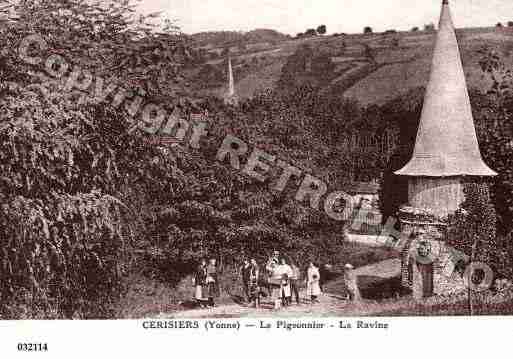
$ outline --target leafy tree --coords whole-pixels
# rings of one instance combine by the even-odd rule
[[[326,25],[319,25],[316,30],[318,34],[322,35],[326,34],[327,30],[327,29]]]
[[[448,244],[469,256],[469,262],[473,262],[480,261],[492,265],[496,257],[496,216],[494,207],[491,201],[488,186],[484,181],[475,180],[464,185],[465,201],[461,206],[463,210],[458,212],[450,217],[447,238]]]
[[[497,210],[499,227],[502,233],[507,233],[513,229],[512,223],[513,219],[513,199],[511,195],[513,188],[512,156],[513,152],[513,129],[511,120],[513,115],[513,78],[511,70],[504,64],[499,54],[486,47],[478,51],[481,55],[480,65],[482,70],[492,81],[492,85],[486,96],[474,94],[473,101],[476,105],[474,110],[477,130],[483,156],[485,160],[498,174],[491,189],[492,198]]]
[[[21,40],[27,35],[40,34],[48,44],[47,49],[39,49],[37,55],[46,58],[59,53],[72,69],[75,65],[103,77],[105,81],[120,80],[126,88],[156,99],[168,98],[180,86],[163,86],[169,78],[177,78],[181,66],[189,55],[186,45],[170,22],[160,33],[149,23],[155,16],[133,18],[133,5],[126,1],[116,1],[97,3],[64,0],[43,1],[23,1],[12,3],[15,15],[0,30],[3,51],[0,55],[0,105],[3,115],[0,121],[0,150],[1,164],[0,195],[3,205],[0,214],[0,236],[3,248],[0,254],[2,269],[0,314],[4,317],[12,318],[21,316],[92,317],[110,317],[115,300],[122,292],[123,279],[130,268],[132,241],[145,231],[138,205],[184,179],[170,176],[172,161],[156,149],[144,146],[142,137],[129,131],[134,123],[126,111],[97,101],[81,89],[63,90],[61,82],[47,75],[43,63],[31,64],[20,61],[17,50]]]
[[[368,26],[367,26],[365,27],[364,28],[363,33],[365,34],[369,34],[373,33],[373,31],[372,27]]]
[[[310,36],[308,37],[317,36],[317,31],[315,29],[311,28],[309,29],[307,29],[304,34],[306,35],[304,36]]]
[[[451,246],[468,256],[468,260],[458,264],[467,265],[471,263],[481,262],[486,263],[491,266],[496,272],[498,269],[498,249],[496,233],[496,215],[494,207],[490,199],[489,190],[487,184],[478,180],[465,184],[464,190],[465,196],[465,201],[462,205],[463,210],[458,212],[450,217],[447,235],[447,243]],[[468,296],[469,314],[474,315],[474,306],[473,302],[474,292],[473,288],[470,284],[468,287]],[[466,279],[474,283],[480,283],[484,278],[485,273],[476,272]]]

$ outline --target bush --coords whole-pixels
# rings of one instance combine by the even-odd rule
[[[316,36],[317,36],[317,31],[315,29],[311,28],[312,29],[307,29],[305,32],[305,36],[309,37]]]
[[[496,264],[497,272],[497,276],[507,278],[513,281],[513,232],[507,235],[502,235],[498,236],[497,241],[496,257],[497,259]]]
[[[318,26],[316,31],[317,31],[318,34],[322,35],[326,34],[327,30],[327,29],[326,25],[322,25]]]
[[[456,249],[468,255],[473,262],[480,261],[488,264],[497,272],[502,271],[497,251],[496,218],[495,208],[491,202],[488,184],[476,180],[475,182],[465,183],[464,188],[465,200],[461,207],[463,207],[456,214],[449,216],[448,222],[447,243]]]

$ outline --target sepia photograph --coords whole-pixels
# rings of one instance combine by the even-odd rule
[[[248,327],[320,330],[327,327],[388,329],[387,318],[472,317],[511,316],[513,312],[513,3],[508,0],[483,1],[465,0],[349,0],[310,2],[303,0],[9,0],[0,4],[0,323],[44,321],[134,320],[144,329],[230,329]],[[16,351],[47,351],[49,343],[20,341]],[[322,319],[336,318],[332,325]]]

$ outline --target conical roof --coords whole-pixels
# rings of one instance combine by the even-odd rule
[[[484,163],[481,156],[477,139],[466,82],[457,41],[451,16],[448,0],[444,0],[443,3],[429,81],[425,95],[423,107],[413,155],[409,163],[404,168],[394,173],[398,175],[439,177],[469,175],[474,176],[493,176],[497,174]]]

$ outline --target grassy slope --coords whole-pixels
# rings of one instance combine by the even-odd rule
[[[395,57],[406,57],[411,56],[416,57],[414,61],[407,63],[388,65],[371,74],[346,92],[347,96],[356,98],[363,104],[376,103],[383,103],[399,96],[418,86],[425,86],[428,80],[434,41],[434,35],[430,36],[407,37],[399,50],[386,49],[380,53],[378,62],[385,61],[390,61]],[[483,90],[488,88],[490,84],[484,77],[479,67],[480,55],[476,52],[486,44],[508,55],[513,42],[513,31],[504,30],[493,32],[487,32],[480,34],[462,32],[460,36],[460,48],[465,72],[469,88],[475,88]],[[509,65],[513,65],[513,58],[509,55],[506,60]]]
[[[342,82],[342,88],[349,87],[345,94],[358,100],[363,104],[382,103],[397,97],[413,88],[425,85],[428,79],[435,34],[422,32],[414,33],[403,32],[395,35],[376,34],[372,35],[351,35],[344,37],[333,37],[329,36],[306,39],[284,41],[274,47],[272,53],[268,50],[252,53],[251,57],[267,56],[273,59],[273,64],[254,69],[252,73],[236,79],[236,88],[240,97],[250,97],[257,90],[274,85],[281,75],[281,69],[287,58],[302,44],[309,44],[318,51],[330,52],[340,74],[333,82]],[[476,51],[486,45],[496,49],[505,55],[507,63],[513,66],[513,56],[509,56],[513,48],[513,28],[498,29],[492,28],[458,30],[460,49],[469,87],[483,90],[488,88],[489,84],[483,76],[479,68],[479,55]],[[375,57],[375,66],[365,66],[365,45],[370,46]],[[233,57],[240,61],[248,61],[248,54]],[[392,41],[395,36],[399,39],[399,47],[392,47]],[[339,54],[342,41],[347,45],[344,54]],[[220,86],[211,92],[218,94],[223,93],[224,88]],[[336,83],[328,83],[324,86],[334,85]],[[358,73],[358,69],[364,72]]]

